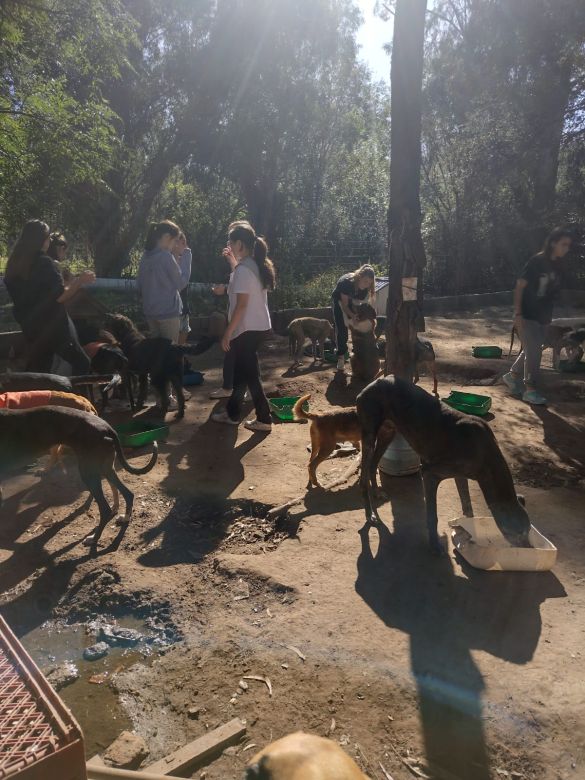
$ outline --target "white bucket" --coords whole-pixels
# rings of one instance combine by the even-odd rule
[[[381,459],[379,465],[379,470],[385,474],[391,476],[405,476],[413,474],[419,471],[421,466],[420,460],[418,455],[401,435],[397,433]]]

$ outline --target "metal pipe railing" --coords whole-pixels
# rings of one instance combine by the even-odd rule
[[[88,780],[113,780],[111,778],[125,780],[169,780],[177,776],[169,775],[163,775],[151,773],[147,771],[118,769],[113,767],[87,765]]]

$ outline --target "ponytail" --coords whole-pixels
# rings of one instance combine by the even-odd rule
[[[272,261],[268,256],[268,246],[266,241],[262,236],[257,236],[254,244],[253,257],[258,267],[263,287],[271,291],[275,289],[276,278],[274,265]]]
[[[262,236],[257,236],[253,228],[249,222],[243,221],[233,222],[229,227],[229,232],[228,236],[230,241],[241,241],[255,261],[258,268],[260,278],[263,288],[271,291],[275,289],[276,277],[274,265],[268,256],[268,246],[266,241]]]

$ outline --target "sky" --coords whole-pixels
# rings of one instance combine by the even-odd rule
[[[360,53],[363,60],[367,63],[375,78],[389,82],[390,72],[390,59],[383,49],[384,44],[388,43],[392,37],[392,21],[385,22],[374,15],[373,10],[376,0],[356,0],[364,18],[364,22],[358,33],[358,42],[361,47]]]

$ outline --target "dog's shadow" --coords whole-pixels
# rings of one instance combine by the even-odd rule
[[[489,573],[466,568],[464,577],[457,574],[450,556],[433,557],[428,548],[423,492],[420,478],[406,478],[402,484],[394,484],[390,500],[394,522],[393,534],[383,523],[361,529],[362,549],[357,562],[356,591],[385,624],[409,635],[411,668],[418,694],[421,721],[428,765],[440,775],[488,780],[491,776],[483,726],[482,701],[485,684],[470,651],[481,650],[510,663],[522,665],[532,660],[541,632],[540,606],[546,599],[566,596],[565,591],[553,573]],[[372,542],[377,542],[377,551],[372,551]]]

